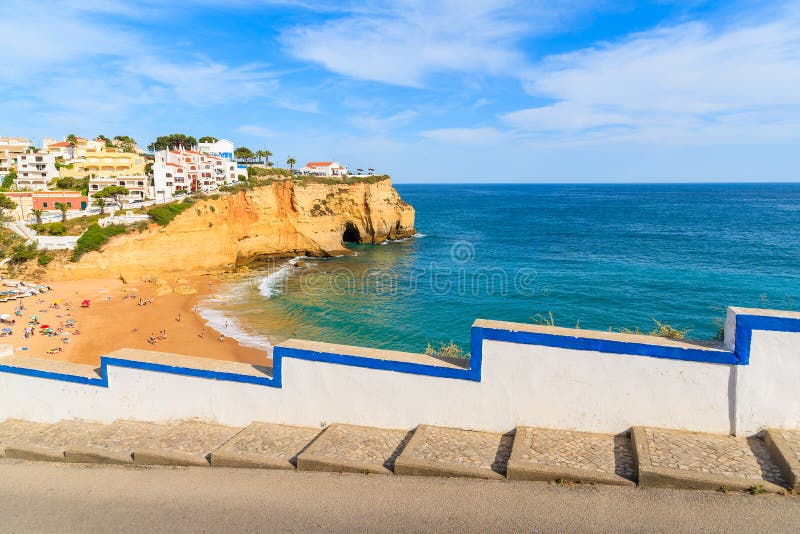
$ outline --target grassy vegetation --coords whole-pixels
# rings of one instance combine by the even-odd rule
[[[39,253],[35,243],[26,244],[22,242],[18,242],[11,248],[10,262],[19,264],[26,262],[36,257]]]
[[[102,216],[98,214],[74,219],[69,219],[65,222],[56,222],[41,224],[36,224],[31,226],[34,231],[38,234],[58,236],[65,235],[73,236],[80,235],[91,225],[97,223]]]
[[[655,328],[649,332],[643,332],[637,327],[633,329],[622,327],[609,327],[608,331],[618,333],[640,335],[645,335],[670,339],[679,340],[684,339],[691,330],[677,328],[661,322],[656,319],[652,319],[655,324]],[[556,327],[553,311],[550,311],[545,314],[538,314],[530,317],[532,322],[537,325]],[[580,321],[579,319],[574,328],[580,329]],[[718,332],[717,336],[721,335]]]
[[[265,168],[253,167],[248,167],[247,170],[248,178],[252,179],[260,177],[291,177],[292,173],[287,169],[278,168],[272,167]]]
[[[362,183],[369,184],[378,183],[390,179],[389,175],[378,175],[374,176],[350,176],[341,178],[337,178],[316,176],[295,176],[294,181],[300,184],[307,183],[334,185],[350,185]]]
[[[428,343],[424,353],[429,356],[448,359],[459,359],[463,360],[470,359],[470,353],[462,351],[462,348],[457,345],[451,340],[449,343],[439,342],[439,346],[435,347]]]
[[[147,211],[148,215],[158,224],[164,226],[168,224],[179,214],[191,206],[193,202],[187,201],[177,202],[154,207]]]
[[[15,245],[23,241],[21,237],[20,237],[10,229],[4,227],[0,227],[0,257],[4,258],[8,256]]]
[[[76,262],[85,254],[91,251],[99,250],[110,238],[116,235],[123,234],[127,231],[124,226],[113,225],[105,227],[101,227],[96,223],[89,226],[77,241],[77,245],[73,252],[72,261]]]
[[[83,178],[79,178],[67,177],[54,179],[51,183],[52,188],[58,190],[73,190],[80,191],[84,195],[88,194],[89,178],[88,176]]]

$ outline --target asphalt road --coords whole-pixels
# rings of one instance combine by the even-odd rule
[[[703,532],[755,530],[796,533],[800,527],[800,497],[592,486],[558,486],[539,483],[369,475],[352,475],[202,468],[141,468],[40,463],[0,460],[0,531],[5,532],[107,532],[330,531],[614,531]]]

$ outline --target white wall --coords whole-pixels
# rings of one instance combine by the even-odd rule
[[[794,429],[800,429],[800,333],[761,331],[755,330],[753,334],[750,355],[750,363],[745,366],[737,366],[736,387],[736,434],[749,434],[768,427]]]
[[[339,422],[391,428],[411,428],[421,423],[505,432],[520,424],[553,428],[615,433],[639,425],[723,433],[749,434],[766,427],[800,429],[800,333],[758,331],[753,332],[749,366],[720,364],[484,339],[481,381],[437,377],[284,357],[281,388],[179,375],[110,365],[107,370],[109,387],[90,386],[0,372],[0,420],[11,417],[50,422],[74,417],[107,422],[122,418],[158,421],[193,417],[241,427],[255,420],[310,426]],[[631,342],[632,336],[603,334],[603,340]],[[664,348],[666,342],[653,340],[653,347]],[[199,369],[209,360],[194,359]],[[590,336],[576,330],[574,336]]]

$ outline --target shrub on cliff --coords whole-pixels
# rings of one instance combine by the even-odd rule
[[[38,255],[38,251],[36,243],[31,243],[27,244],[23,243],[19,243],[13,246],[10,259],[11,263],[23,263],[34,258]]]
[[[147,212],[150,217],[159,225],[166,226],[170,222],[180,213],[191,206],[191,202],[182,202],[172,203],[154,207]]]
[[[88,252],[97,250],[113,236],[127,232],[124,226],[112,225],[104,228],[96,224],[92,224],[86,230],[78,239],[76,247],[73,252],[72,261],[77,262],[82,256]]]

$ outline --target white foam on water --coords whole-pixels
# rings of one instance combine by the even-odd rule
[[[306,257],[298,256],[290,260],[284,265],[273,272],[263,277],[259,283],[258,288],[261,295],[268,299],[283,293],[285,289],[284,284],[290,275],[297,262]]]
[[[201,306],[203,302],[198,304],[198,314],[206,321],[206,325],[223,334],[227,337],[235,339],[240,345],[266,351],[271,356],[273,347],[269,340],[264,336],[253,334],[242,328],[238,321],[220,310]],[[212,302],[217,299],[209,299],[205,302]]]

